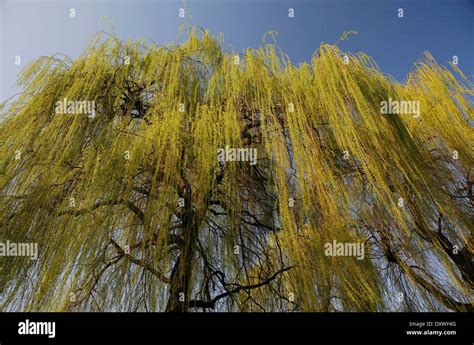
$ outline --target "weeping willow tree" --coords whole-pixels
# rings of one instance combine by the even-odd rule
[[[0,137],[0,242],[38,243],[38,260],[22,256],[0,256],[0,304],[3,311],[470,311],[474,284],[472,233],[474,220],[473,169],[473,86],[457,66],[440,67],[428,52],[418,61],[403,84],[381,72],[373,60],[364,54],[342,53],[336,45],[321,44],[309,63],[294,66],[273,41],[239,55],[223,49],[223,38],[192,30],[184,43],[162,46],[143,40],[121,42],[115,35],[99,34],[76,61],[61,55],[37,58],[24,69],[17,81],[24,91],[12,101],[3,103]],[[420,116],[381,112],[381,102],[389,100],[419,101]],[[327,255],[326,246],[334,242],[363,244],[365,257]],[[82,101],[72,114],[58,112],[58,101],[69,109],[69,101]],[[245,153],[255,152],[255,163],[237,159]],[[84,114],[85,100],[94,106],[94,113]]]

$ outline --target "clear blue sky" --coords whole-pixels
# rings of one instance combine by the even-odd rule
[[[295,64],[307,60],[322,42],[334,43],[344,31],[355,30],[359,33],[339,45],[344,51],[362,51],[373,57],[383,71],[392,75],[399,80],[403,80],[423,51],[429,50],[438,62],[444,64],[456,54],[459,58],[459,65],[466,74],[474,76],[474,0],[187,0],[186,5],[191,24],[209,29],[214,33],[224,33],[225,43],[237,51],[260,45],[265,31],[278,31],[278,43]],[[118,35],[123,38],[149,37],[159,44],[177,41],[177,28],[183,21],[178,15],[178,10],[184,3],[180,0],[0,0],[0,102],[15,93],[13,87],[17,74],[27,61],[41,55],[50,55],[58,52],[77,57],[94,34],[102,29],[107,29],[108,23],[100,18],[106,16],[111,20]],[[397,8],[404,8],[404,18],[397,18]],[[69,10],[72,6],[76,11],[76,18],[69,18]],[[23,61],[21,66],[15,65],[14,58],[19,55]],[[288,18],[288,8],[295,9],[295,18]]]

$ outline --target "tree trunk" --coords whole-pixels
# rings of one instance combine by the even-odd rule
[[[189,308],[189,302],[192,289],[192,278],[194,258],[196,249],[196,244],[198,237],[199,223],[197,215],[192,206],[192,194],[190,186],[183,177],[182,180],[183,184],[180,187],[180,194],[184,199],[184,212],[182,216],[182,231],[183,240],[179,249],[180,253],[175,263],[170,277],[169,292],[169,296],[166,308],[166,312],[186,312]]]

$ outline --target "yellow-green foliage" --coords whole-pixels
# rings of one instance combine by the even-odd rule
[[[451,197],[473,165],[473,84],[453,65],[451,71],[437,64],[427,52],[416,65],[405,83],[399,83],[380,71],[373,60],[362,53],[349,55],[347,64],[337,46],[321,45],[311,61],[295,67],[274,43],[247,50],[239,56],[223,50],[221,40],[193,31],[183,45],[160,47],[142,40],[122,42],[115,37],[98,36],[76,61],[56,56],[39,58],[26,67],[18,80],[24,91],[13,103],[4,105],[5,116],[0,125],[0,241],[39,243],[39,261],[10,257],[0,258],[0,300],[3,310],[68,310],[70,292],[92,289],[94,266],[115,255],[111,247],[104,249],[112,237],[119,245],[142,243],[133,253],[167,276],[175,258],[169,249],[169,231],[162,230],[173,226],[184,176],[191,187],[192,207],[200,221],[209,215],[210,197],[226,203],[225,215],[215,219],[226,232],[223,243],[205,247],[210,256],[218,257],[226,272],[237,272],[233,249],[239,238],[239,214],[248,209],[264,212],[257,199],[244,200],[238,193],[252,167],[230,162],[220,167],[216,151],[225,146],[258,148],[258,166],[266,166],[269,178],[263,183],[276,197],[267,217],[278,230],[264,234],[268,253],[265,260],[247,268],[252,272],[276,272],[279,260],[292,267],[279,277],[283,295],[293,294],[300,311],[346,310],[351,311],[391,310],[390,290],[396,291],[397,282],[388,278],[381,242],[387,241],[397,253],[400,272],[416,287],[415,265],[436,291],[418,285],[419,291],[413,298],[420,309],[439,310],[436,293],[471,298],[472,289],[435,236],[440,212],[447,236],[461,248],[472,249],[473,201]],[[131,261],[121,260],[100,279],[104,310],[135,310],[143,299],[151,310],[163,310],[167,298],[166,281],[147,279]],[[366,258],[324,256],[324,244],[332,242],[366,242]],[[65,99],[95,101],[98,106],[96,116],[55,114],[55,102]],[[387,99],[420,101],[421,116],[381,114],[380,103]],[[132,108],[126,106],[121,94],[129,86],[142,88],[141,98],[149,97],[145,118],[132,118]],[[277,304],[272,290],[263,286],[253,297],[271,310],[288,310],[292,302]],[[245,112],[257,126],[259,140],[248,143],[243,135],[249,123],[242,117]],[[203,221],[198,225],[201,238],[217,241]],[[240,292],[240,310],[259,310]],[[159,233],[153,248],[143,240]],[[138,193],[137,187],[147,187],[148,195]],[[128,206],[131,200],[139,212]],[[224,170],[222,181],[215,179]]]

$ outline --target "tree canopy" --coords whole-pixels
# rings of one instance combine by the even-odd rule
[[[23,93],[3,105],[0,126],[0,242],[38,243],[38,260],[17,256],[0,256],[0,309],[6,311],[302,311],[472,311],[473,272],[472,235],[474,220],[473,85],[456,65],[441,66],[426,52],[402,83],[383,73],[368,55],[344,53],[335,45],[321,44],[309,62],[295,66],[274,41],[238,54],[224,49],[223,38],[192,29],[185,42],[161,47],[147,40],[124,41],[105,33],[98,34],[80,57],[74,60],[60,54],[36,59],[23,69],[18,81]],[[419,101],[420,115],[381,113],[381,102],[390,100]],[[334,242],[363,244],[366,257],[326,255],[325,244]],[[227,148],[256,150],[256,162],[218,159],[218,151]],[[80,106],[58,114],[58,102],[93,102],[94,116],[76,113]]]

